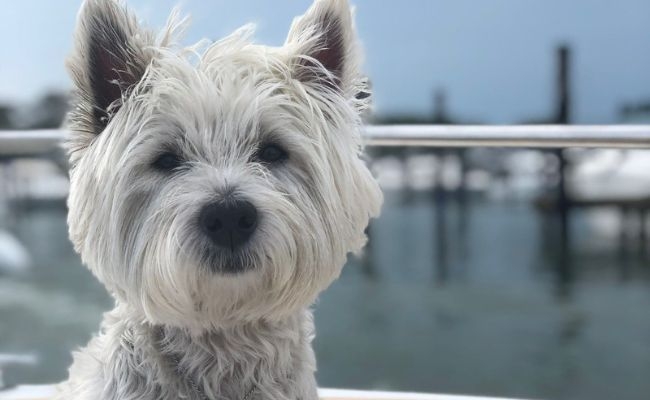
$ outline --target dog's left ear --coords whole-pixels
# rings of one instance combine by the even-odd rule
[[[289,47],[293,54],[292,61],[295,77],[299,80],[324,92],[337,91],[356,103],[356,107],[363,108],[367,105],[370,92],[367,79],[360,74],[359,69],[361,55],[353,22],[352,12],[347,0],[316,0],[306,14],[295,19],[289,33],[285,46]]]

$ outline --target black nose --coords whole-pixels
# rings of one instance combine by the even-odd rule
[[[257,226],[257,210],[250,202],[243,200],[231,200],[206,205],[201,212],[199,223],[204,233],[211,238],[214,243],[221,247],[229,249],[233,251],[248,241],[255,230]]]

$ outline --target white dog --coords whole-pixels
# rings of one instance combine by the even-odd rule
[[[166,28],[157,35],[141,27],[123,6],[114,0],[87,0],[79,14],[76,45],[68,66],[77,88],[78,102],[69,117],[71,173],[68,222],[71,239],[84,262],[115,297],[116,307],[105,316],[100,333],[81,352],[76,353],[69,380],[60,385],[59,400],[264,399],[317,400],[314,356],[310,343],[314,333],[310,308],[318,294],[338,276],[349,252],[360,250],[365,241],[364,228],[381,207],[381,191],[361,159],[360,114],[369,105],[367,81],[358,71],[359,55],[350,9],[346,0],[317,0],[307,13],[294,22],[285,45],[276,49],[250,43],[251,28],[243,28],[217,43],[202,42],[188,49],[177,48],[175,39],[184,24],[172,17]]]

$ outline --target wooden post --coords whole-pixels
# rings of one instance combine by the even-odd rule
[[[437,284],[442,286],[446,283],[448,278],[449,260],[448,243],[447,238],[448,232],[447,225],[447,194],[443,184],[443,174],[444,154],[439,154],[440,163],[435,174],[435,181],[434,194],[436,247],[436,258],[435,279]]]
[[[566,181],[566,176],[568,165],[563,149],[558,149],[554,150],[559,162],[559,179],[557,191],[557,208],[559,223],[559,245],[558,280],[559,288],[561,294],[567,294],[573,279],[573,273],[571,255],[570,200],[567,194]],[[558,63],[557,78],[557,96],[556,101],[557,106],[555,119],[555,123],[560,124],[570,124],[571,103],[570,82],[570,48],[566,45],[562,45],[557,50],[557,59]]]
[[[444,186],[443,177],[443,170],[447,153],[446,149],[438,149],[433,152],[439,162],[434,175],[434,203],[435,219],[436,251],[435,280],[437,284],[444,285],[448,279],[449,265],[448,233],[447,212],[447,200],[448,194]],[[443,89],[437,89],[434,93],[433,124],[447,124],[451,123],[450,119],[447,112],[446,93]]]

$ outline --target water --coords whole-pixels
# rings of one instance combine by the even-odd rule
[[[317,331],[315,346],[319,363],[318,378],[321,386],[476,394],[545,399],[606,400],[647,399],[650,395],[650,265],[640,258],[632,255],[623,263],[617,252],[617,239],[595,228],[612,218],[604,213],[580,212],[573,215],[575,281],[569,284],[559,282],[554,267],[558,256],[548,239],[549,223],[525,202],[471,199],[467,213],[452,204],[446,212],[446,266],[436,248],[436,221],[432,198],[425,191],[406,198],[400,191],[389,192],[382,216],[372,227],[371,267],[365,267],[361,259],[351,259],[341,278],[321,298],[315,309]],[[36,365],[8,366],[3,376],[7,383],[51,383],[65,379],[71,358],[70,351],[86,343],[98,326],[102,313],[111,306],[110,297],[81,264],[67,240],[64,211],[61,207],[21,211],[13,230],[29,250],[36,267],[22,275],[0,276],[0,352],[36,357]]]

